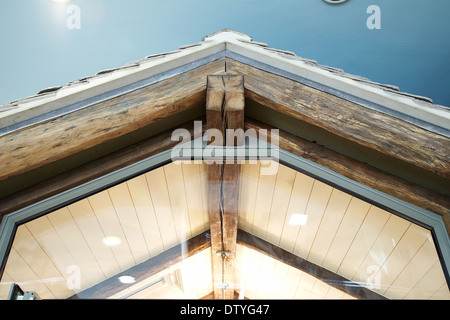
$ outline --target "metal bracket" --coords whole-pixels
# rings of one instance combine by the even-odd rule
[[[217,256],[222,256],[222,258],[228,257],[230,255],[230,251],[218,251],[216,252]]]
[[[11,288],[8,296],[8,300],[40,300],[40,299],[37,293],[33,291],[24,291],[15,283],[11,284]]]

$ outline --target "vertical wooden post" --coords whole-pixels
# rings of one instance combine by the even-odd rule
[[[224,159],[208,164],[209,204],[213,277],[214,299],[234,299],[234,276],[237,234],[237,222],[239,191],[239,185],[240,165],[238,159]],[[244,96],[243,77],[234,75],[212,75],[208,77],[206,107],[207,129],[210,134],[212,129],[215,133],[208,137],[210,145],[219,146],[235,147],[244,144]]]

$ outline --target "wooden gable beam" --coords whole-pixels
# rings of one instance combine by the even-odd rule
[[[238,243],[247,247],[255,250],[270,257],[309,274],[326,283],[346,293],[359,299],[380,299],[385,300],[385,297],[355,282],[349,280],[339,275],[298,256],[272,244],[243,230],[239,229],[237,239]]]
[[[152,126],[161,132],[177,126],[169,120],[178,116],[178,120],[186,114],[198,113],[197,116],[204,114],[204,104],[206,92],[206,76],[210,74],[223,73],[225,69],[225,64],[223,58],[147,86],[89,106],[46,122],[40,123],[0,137],[0,182],[56,162],[89,149],[93,148],[146,127]]]
[[[44,181],[30,186],[1,199],[0,204],[0,223],[5,215],[27,206],[63,192],[82,184],[115,171],[126,166],[172,148],[180,142],[172,139],[173,128],[158,135],[131,145],[106,156],[100,158],[88,163],[62,173]],[[194,140],[194,124],[190,121],[174,129],[186,129],[191,135]]]
[[[236,247],[239,182],[240,164],[235,159],[228,163],[224,160],[208,164],[208,189],[211,239],[214,299],[234,299],[234,274]],[[244,123],[244,99],[243,80],[242,76],[226,75],[208,75],[206,106],[207,130],[210,146],[237,146],[243,143],[243,134],[235,140],[235,129],[243,133]]]

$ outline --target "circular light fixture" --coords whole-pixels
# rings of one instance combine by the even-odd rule
[[[51,2],[58,3],[66,3],[72,1],[70,0],[51,0]]]
[[[103,243],[108,246],[115,246],[120,244],[121,243],[121,239],[119,237],[113,236],[108,236],[104,238],[103,239]]]
[[[288,224],[291,225],[299,225],[297,226],[305,225],[307,221],[308,217],[308,215],[302,214],[292,214],[291,216]]]
[[[133,283],[137,280],[134,277],[130,276],[121,276],[118,278],[121,283],[128,284]]]
[[[348,1],[346,0],[323,0],[326,2],[332,4],[337,4],[342,3]]]

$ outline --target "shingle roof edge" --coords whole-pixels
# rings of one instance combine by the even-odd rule
[[[91,87],[96,81],[102,84],[147,68],[151,68],[164,63],[168,60],[199,52],[209,47],[224,43],[226,49],[233,50],[239,47],[236,51],[248,49],[271,58],[276,57],[293,65],[301,64],[303,68],[308,68],[314,72],[330,77],[331,81],[352,82],[353,85],[368,91],[379,90],[370,94],[382,93],[397,101],[417,105],[420,110],[425,109],[432,113],[437,113],[450,121],[450,109],[444,106],[433,104],[432,99],[400,91],[398,87],[391,85],[376,83],[362,76],[349,74],[342,70],[337,68],[321,65],[314,60],[303,58],[292,52],[268,47],[267,43],[257,42],[247,35],[230,29],[223,29],[203,37],[202,42],[182,46],[174,51],[149,55],[142,59],[128,63],[123,66],[106,70],[102,70],[91,76],[72,81],[66,84],[43,89],[35,95],[6,103],[0,106],[0,119],[6,115],[12,115],[16,112],[20,113],[22,111],[59,98],[65,94],[75,94]]]

